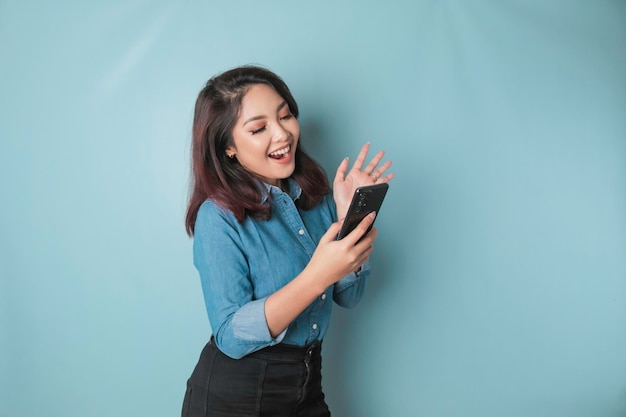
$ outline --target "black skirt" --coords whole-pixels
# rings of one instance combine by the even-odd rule
[[[182,411],[182,417],[256,417],[264,416],[279,417],[329,417],[330,413],[324,399],[321,384],[321,344],[317,343],[306,347],[299,347],[280,344],[257,351],[240,359],[233,359],[222,353],[217,347],[212,337],[203,350],[197,365],[188,381]]]

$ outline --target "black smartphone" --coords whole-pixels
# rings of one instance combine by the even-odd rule
[[[387,183],[381,183],[357,188],[354,195],[340,231],[337,236],[337,240],[341,239],[347,235],[362,221],[364,217],[374,211],[378,214],[383,201],[389,187]],[[369,229],[363,236],[367,234],[373,225],[373,222]]]

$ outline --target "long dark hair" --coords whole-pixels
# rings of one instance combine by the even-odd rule
[[[230,70],[211,78],[200,92],[196,101],[193,124],[191,153],[192,163],[192,181],[186,217],[186,231],[192,237],[199,208],[206,199],[210,198],[233,213],[237,220],[241,222],[249,215],[259,219],[270,219],[271,213],[269,205],[262,203],[257,178],[241,166],[237,160],[228,158],[226,154],[227,147],[233,145],[232,131],[239,115],[242,99],[250,87],[255,84],[266,84],[274,88],[279,95],[286,101],[290,111],[297,118],[299,113],[297,104],[287,86],[281,78],[267,69],[256,66],[242,66]],[[297,203],[300,208],[307,210],[317,205],[330,190],[327,178],[323,170],[302,148],[299,141],[295,154],[295,169],[291,177],[302,187],[302,194]]]

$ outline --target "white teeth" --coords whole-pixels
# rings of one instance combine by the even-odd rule
[[[286,147],[277,151],[273,152],[268,155],[272,156],[278,156],[283,155],[289,152],[291,147],[289,146]]]

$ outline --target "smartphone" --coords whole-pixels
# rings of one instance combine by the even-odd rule
[[[389,187],[387,183],[381,183],[357,188],[354,195],[340,231],[337,236],[337,240],[341,239],[350,233],[362,220],[367,215],[374,211],[378,214],[383,201]],[[371,230],[372,224],[363,236],[365,236]]]

